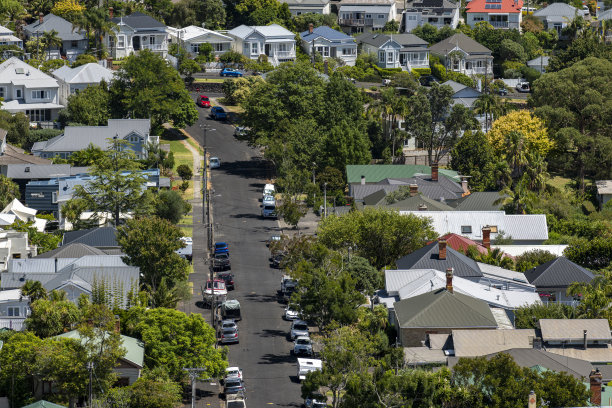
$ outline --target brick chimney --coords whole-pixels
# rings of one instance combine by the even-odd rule
[[[109,17],[112,19],[114,16],[114,9],[113,7],[109,7]]]
[[[361,177],[361,185],[365,185],[366,183],[366,178],[363,174]]]
[[[418,185],[416,184],[410,184],[409,186],[410,196],[412,197],[418,195]]]
[[[438,241],[439,247],[439,260],[445,260],[446,258],[446,247],[447,243],[446,240],[442,239]]]
[[[482,228],[482,237],[483,235],[482,243],[489,251],[490,249],[490,238],[491,228],[487,226],[486,226]]]
[[[451,267],[452,268],[447,268],[446,273],[446,290],[451,293],[453,293],[453,283],[452,285],[453,277],[453,270],[455,270]]]
[[[591,405],[596,406],[601,406],[602,378],[603,377],[598,368],[593,371],[592,370],[589,376],[590,384],[590,388],[591,394],[590,401]]]
[[[528,408],[536,408],[537,404],[537,398],[536,393],[532,390],[529,395],[528,402]]]
[[[471,194],[470,193],[468,185],[468,181],[467,177],[462,177],[461,180],[461,184],[464,196],[465,195]]]
[[[438,163],[434,163],[431,167],[431,180],[436,182],[438,181],[439,173]]]
[[[43,24],[44,20],[44,16],[43,13],[39,13],[39,24]]]
[[[313,23],[309,23],[309,27],[308,29],[310,34],[314,33],[313,32],[313,28],[314,29]]]

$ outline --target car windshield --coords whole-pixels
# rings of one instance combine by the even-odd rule
[[[310,343],[311,342],[307,339],[298,339],[297,342],[297,344],[302,345],[309,345]]]
[[[230,387],[234,388],[237,387],[241,387],[241,384],[242,385],[240,380],[228,380],[227,382],[226,380],[226,385],[229,389]]]
[[[227,376],[237,376],[239,375],[239,371],[237,370],[227,370],[226,373]]]
[[[295,325],[294,326],[294,330],[298,330],[303,331],[309,330],[308,329],[307,325],[303,324],[297,324]]]
[[[217,253],[216,255],[215,253],[215,258],[218,259],[228,259],[229,257],[230,256],[226,253]]]
[[[207,97],[201,97],[201,100],[204,101],[209,101],[209,98]]]

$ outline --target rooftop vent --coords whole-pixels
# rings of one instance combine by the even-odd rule
[[[28,173],[29,171],[30,173],[30,167],[25,167],[24,172]]]

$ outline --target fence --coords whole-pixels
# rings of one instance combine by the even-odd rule
[[[25,322],[25,317],[0,317],[0,328],[7,329],[9,329],[17,331],[21,331],[25,329],[24,320]]]

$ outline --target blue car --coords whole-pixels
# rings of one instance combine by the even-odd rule
[[[229,248],[227,243],[225,242],[216,242],[214,248],[214,253],[225,253],[229,252]]]
[[[243,73],[237,70],[229,68],[225,68],[220,72],[220,76],[233,77],[242,77],[243,75]]]
[[[218,106],[216,106],[212,108],[209,116],[214,119],[217,120],[226,120],[227,118],[227,114],[222,107]]]

